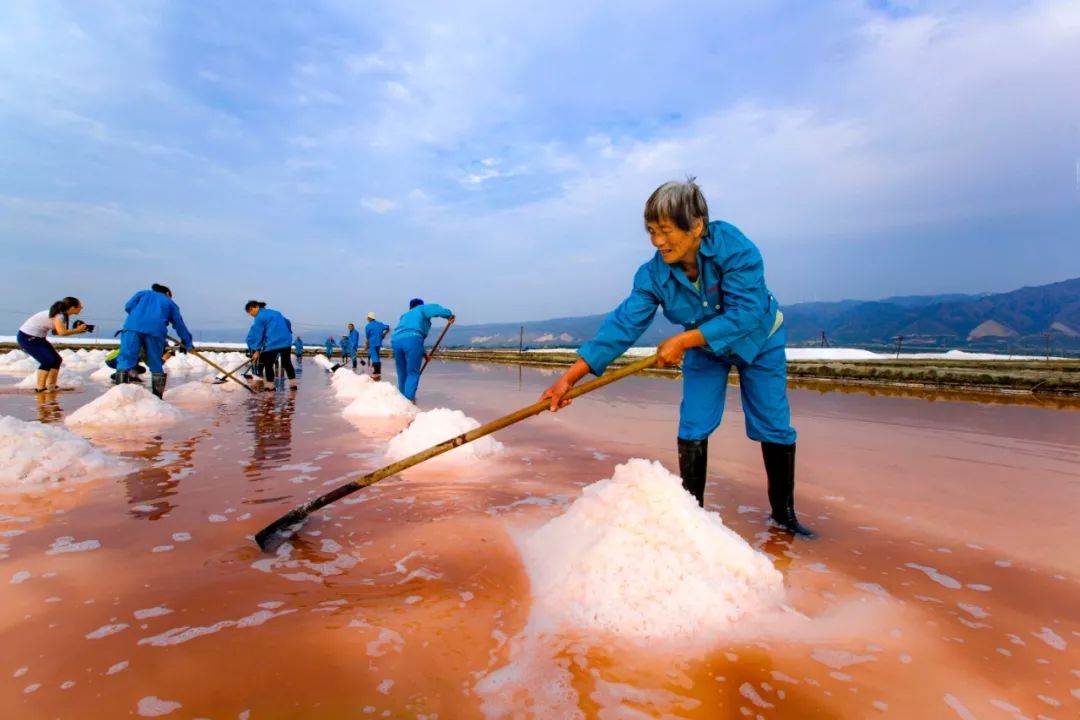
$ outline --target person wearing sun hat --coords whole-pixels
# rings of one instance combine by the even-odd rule
[[[421,368],[425,357],[424,342],[430,330],[432,318],[441,317],[453,322],[454,316],[451,310],[435,303],[425,303],[421,298],[413,298],[409,304],[410,309],[400,317],[397,327],[393,331],[391,339],[397,374],[398,389],[409,400],[415,402]]]
[[[377,320],[374,311],[367,313],[367,323],[364,330],[365,336],[365,343],[364,350],[367,354],[372,365],[372,378],[376,380],[381,379],[381,360],[380,351],[384,339],[390,331],[390,326]]]

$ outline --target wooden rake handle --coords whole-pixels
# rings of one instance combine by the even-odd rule
[[[251,393],[255,392],[250,386],[232,374],[238,371],[244,367],[244,364],[231,372],[226,370],[209,359],[196,351],[192,348],[188,348],[188,352],[200,359],[227,377],[237,382]],[[170,336],[167,336],[170,341],[178,345],[182,344],[179,340]]]
[[[296,527],[313,512],[356,491],[444,453],[548,410],[551,401],[544,399],[488,423],[346,483],[323,495],[298,506],[257,533],[255,539],[261,549],[270,553],[295,532]],[[576,398],[655,365],[658,359],[656,354],[607,373],[572,389],[564,397],[565,401]]]
[[[425,360],[419,372],[419,375],[423,375],[422,374],[441,343],[443,339],[450,327],[454,322],[454,320],[449,320],[445,326],[433,347],[430,353],[426,355]]]

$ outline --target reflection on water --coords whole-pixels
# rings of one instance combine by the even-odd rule
[[[63,412],[61,407],[55,396],[55,393],[37,393],[35,397],[37,409],[37,421],[47,424],[58,424],[62,422],[63,416]]]
[[[485,717],[534,717],[831,718],[1077,717],[1080,567],[1075,509],[1080,506],[1080,441],[1073,414],[1035,406],[913,402],[909,397],[796,390],[792,402],[800,438],[799,510],[822,536],[815,542],[794,541],[767,524],[759,449],[745,438],[736,387],[729,399],[729,415],[710,445],[709,501],[730,528],[769,556],[784,575],[792,617],[710,640],[706,649],[671,654],[570,631],[537,636],[526,632],[531,606],[529,579],[512,538],[563,512],[586,485],[611,476],[613,466],[633,455],[657,459],[672,468],[679,384],[638,376],[576,401],[569,411],[530,419],[497,435],[508,451],[492,462],[447,471],[421,466],[342,500],[312,517],[295,542],[266,557],[251,543],[250,535],[288,508],[376,465],[388,436],[359,429],[343,419],[324,372],[309,372],[297,393],[268,393],[193,411],[178,425],[152,433],[97,435],[90,441],[139,460],[140,470],[124,478],[58,489],[51,495],[0,497],[0,705],[8,718],[117,718],[176,706],[168,717]],[[535,399],[551,378],[530,368],[440,363],[425,372],[423,407],[451,406],[484,423]],[[102,389],[92,387],[44,405],[26,395],[0,395],[0,412],[56,422]]]
[[[278,466],[287,464],[292,456],[292,421],[295,408],[295,399],[292,393],[273,392],[263,394],[249,401],[246,422],[253,437],[251,460],[245,467],[244,473],[248,480],[258,480],[263,478],[266,472]]]
[[[822,394],[835,393],[864,395],[874,397],[898,397],[922,399],[928,402],[966,402],[1002,405],[1012,405],[1036,407],[1061,410],[1080,410],[1080,397],[1069,397],[1035,394],[1029,392],[1003,393],[963,391],[914,387],[878,385],[789,379],[789,387],[816,391]]]

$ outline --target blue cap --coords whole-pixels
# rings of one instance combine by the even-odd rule
[[[424,304],[423,300],[419,298],[412,298],[409,303],[409,308],[411,309]]]

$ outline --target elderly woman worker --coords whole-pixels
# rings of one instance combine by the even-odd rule
[[[782,314],[764,281],[762,258],[756,246],[735,227],[722,221],[710,222],[707,205],[700,188],[691,179],[686,182],[668,182],[652,193],[644,207],[645,226],[657,253],[637,271],[630,296],[606,318],[596,337],[579,349],[579,358],[541,397],[550,399],[553,411],[568,404],[562,396],[589,371],[599,375],[648,328],[659,306],[669,321],[683,326],[686,330],[663,341],[658,348],[659,366],[683,365],[683,395],[677,439],[680,471],[684,488],[704,506],[708,438],[722,420],[729,370],[733,366],[738,370],[747,436],[761,443],[773,521],[795,535],[814,535],[798,522],[794,508],[795,430],[791,427],[786,388],[786,361]]]
[[[69,317],[79,314],[82,310],[81,302],[76,298],[70,296],[53,303],[49,309],[38,312],[27,319],[18,330],[16,337],[18,346],[39,363],[36,381],[35,391],[40,393],[46,390],[57,390],[59,370],[63,359],[47,339],[50,331],[59,336],[64,336],[90,332],[94,327],[78,320],[72,328],[68,327]]]

